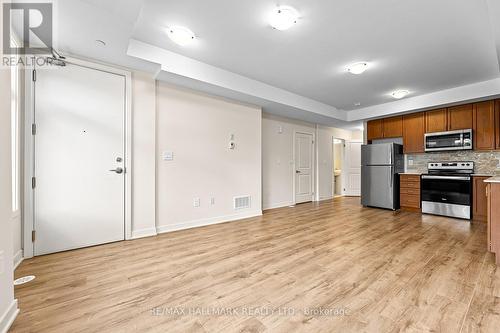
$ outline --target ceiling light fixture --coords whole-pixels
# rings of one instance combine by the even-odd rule
[[[360,62],[353,64],[348,67],[347,70],[349,72],[352,74],[358,75],[363,73],[364,72],[368,69],[368,63],[364,62]]]
[[[272,27],[278,30],[286,30],[293,26],[296,23],[300,16],[297,10],[292,7],[288,6],[278,6],[271,14],[269,22]]]
[[[189,29],[185,27],[178,26],[175,26],[168,28],[167,33],[169,38],[175,43],[181,46],[184,46],[192,42],[195,38],[195,36],[193,32]]]
[[[396,91],[395,91],[391,94],[393,98],[399,99],[403,98],[409,94],[409,91],[407,90],[398,90]]]

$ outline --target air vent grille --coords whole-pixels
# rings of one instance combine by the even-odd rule
[[[234,209],[237,210],[249,208],[251,207],[251,197],[249,196],[242,196],[240,197],[235,197],[234,200]]]

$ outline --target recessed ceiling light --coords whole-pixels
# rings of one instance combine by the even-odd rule
[[[272,27],[278,30],[286,30],[293,26],[296,23],[300,16],[297,10],[292,7],[288,6],[278,6],[271,14],[269,23]]]
[[[167,33],[170,39],[174,42],[179,45],[184,46],[192,42],[195,38],[195,36],[193,32],[189,29],[185,27],[178,26],[175,26],[168,28]]]
[[[409,94],[409,91],[407,90],[398,90],[396,91],[395,91],[391,94],[393,98],[399,99],[403,98]]]
[[[354,64],[353,64],[348,67],[347,70],[349,72],[356,75],[361,74],[366,71],[368,67],[368,63],[364,62],[359,62]]]
[[[354,106],[361,106],[361,103],[360,102],[356,102],[355,104],[354,102]]]

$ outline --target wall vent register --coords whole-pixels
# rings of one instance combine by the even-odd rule
[[[237,210],[249,208],[251,207],[251,197],[249,196],[242,196],[240,197],[235,197],[234,200],[234,209]]]

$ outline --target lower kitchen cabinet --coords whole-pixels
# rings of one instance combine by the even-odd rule
[[[472,217],[473,215],[473,220],[478,221],[487,222],[487,192],[486,194],[487,187],[487,183],[483,182],[490,177],[473,176],[473,210]]]
[[[421,207],[420,192],[420,175],[414,174],[400,174],[400,203],[401,209],[415,211],[420,211]]]
[[[488,194],[487,207],[488,216],[487,220],[488,222],[487,231],[487,248],[489,252],[495,253],[496,257],[496,264],[500,266],[500,184],[498,179],[495,183],[495,181],[487,184],[487,196]]]

